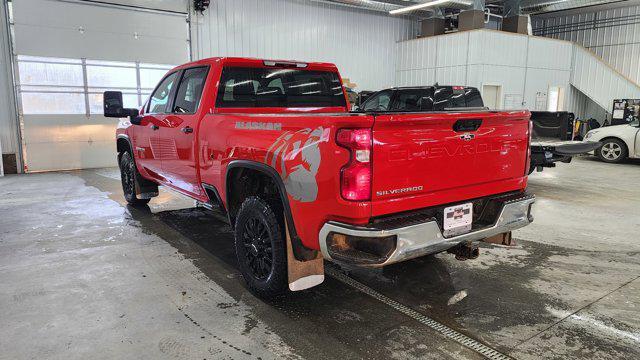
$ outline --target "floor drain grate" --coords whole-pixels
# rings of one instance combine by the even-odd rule
[[[333,268],[325,268],[325,272],[332,277],[368,295],[423,324],[436,331],[446,337],[484,356],[489,359],[507,360],[512,358],[459,332],[412,309],[394,300],[393,300]]]

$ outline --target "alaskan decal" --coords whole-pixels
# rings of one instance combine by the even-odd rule
[[[319,146],[322,142],[328,142],[330,130],[322,127],[318,127],[314,129],[307,128],[296,131],[286,131],[276,139],[274,143],[270,146],[265,157],[265,162],[275,169],[279,171],[288,194],[296,200],[302,202],[312,202],[316,200],[318,192],[318,186],[316,176],[321,164],[321,152]]]
[[[262,130],[281,131],[282,127],[282,123],[260,122],[238,121],[234,124],[236,129],[257,130]]]

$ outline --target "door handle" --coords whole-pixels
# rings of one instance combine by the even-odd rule
[[[182,127],[181,131],[186,134],[193,133],[193,128],[192,128],[188,126],[183,128]]]
[[[151,128],[153,130],[158,130],[159,128],[160,127],[156,125],[152,125]]]

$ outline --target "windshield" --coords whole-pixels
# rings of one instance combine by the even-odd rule
[[[255,68],[225,67],[223,70],[217,96],[216,106],[229,108],[258,107],[346,107],[346,101],[341,82],[336,72],[320,71],[311,71],[295,69],[277,68]]]

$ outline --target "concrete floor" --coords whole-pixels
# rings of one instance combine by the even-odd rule
[[[390,358],[476,359],[480,356],[375,299],[330,277],[319,287],[272,302],[263,302],[248,293],[235,266],[231,232],[220,215],[193,207],[193,201],[163,190],[146,211],[127,207],[122,197],[116,168],[85,171],[0,177],[0,359],[143,358],[155,359]],[[483,246],[478,260],[460,262],[445,254],[415,260],[378,270],[345,269],[350,277],[389,297],[516,358],[597,358],[640,359],[640,162],[611,165],[587,158],[530,176],[530,189],[538,195],[534,224],[515,233],[518,247]]]

